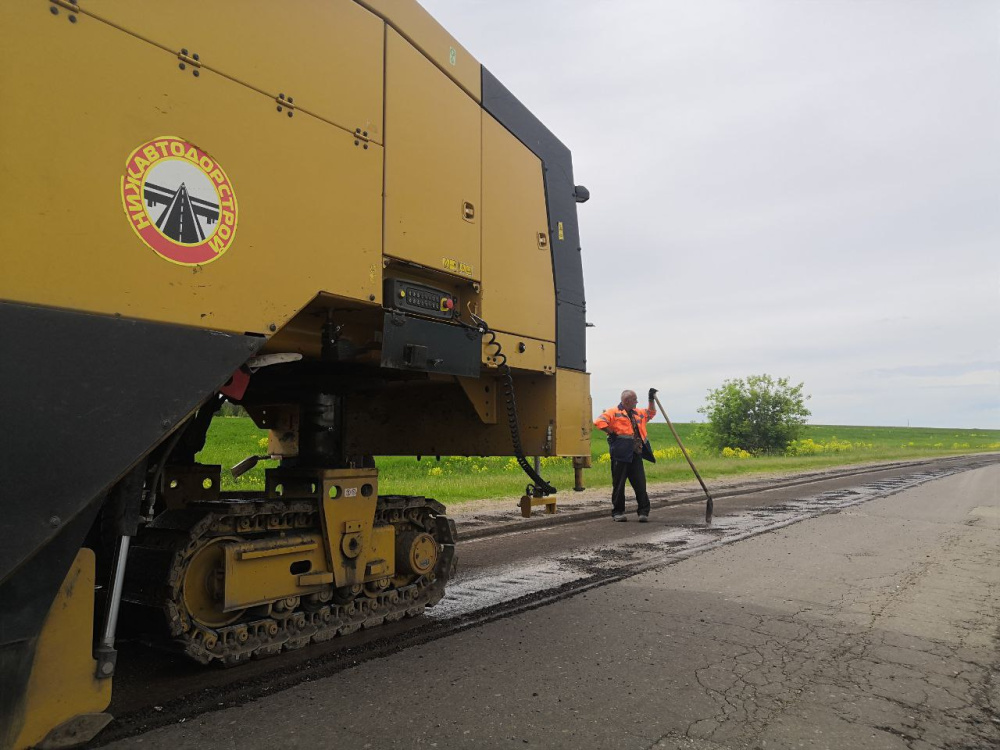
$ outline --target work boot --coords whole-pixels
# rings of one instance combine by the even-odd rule
[[[625,522],[627,521],[627,517],[625,515],[621,514],[617,514],[612,516],[614,522]]]
[[[648,521],[648,515],[644,514],[640,514],[638,517],[638,521],[641,523],[647,523]]]

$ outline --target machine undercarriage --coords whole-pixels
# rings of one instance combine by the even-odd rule
[[[166,621],[162,632],[171,644],[197,662],[231,665],[419,614],[441,599],[455,562],[455,530],[441,503],[421,496],[378,495],[378,474],[371,456],[345,455],[343,394],[317,393],[297,404],[274,405],[280,394],[310,392],[308,384],[325,380],[327,390],[357,388],[360,381],[384,387],[371,376],[333,376],[340,368],[317,368],[314,363],[284,363],[256,380],[238,372],[236,392],[259,423],[273,423],[276,412],[294,416],[272,431],[272,446],[282,465],[266,470],[264,491],[220,491],[222,466],[198,464],[194,458],[204,447],[211,422],[226,397],[220,393],[207,400],[187,424],[117,485],[91,533],[99,553],[99,568],[112,580],[108,590],[129,604],[160,611]],[[128,539],[125,556],[120,554],[122,539]],[[116,543],[120,558],[112,555]]]
[[[140,532],[133,544],[125,584],[125,600],[163,611],[171,640],[197,662],[235,665],[255,656],[265,656],[419,614],[442,598],[454,561],[454,524],[444,516],[444,506],[431,499],[412,496],[383,496],[376,501],[369,535],[377,543],[366,545],[361,520],[341,522],[327,537],[323,530],[323,498],[316,493],[296,493],[296,497],[232,496],[164,512]],[[330,549],[345,569],[354,561],[358,574],[339,582],[327,560]],[[361,553],[366,546],[384,557],[369,559]],[[347,477],[328,476],[326,481],[341,481]]]

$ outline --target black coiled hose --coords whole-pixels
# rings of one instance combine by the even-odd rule
[[[508,422],[514,454],[518,464],[534,484],[529,486],[527,494],[545,496],[557,493],[557,489],[541,477],[528,462],[525,456],[521,442],[514,390],[513,377],[505,355],[494,331],[487,325],[485,321],[474,314],[470,313],[477,324],[477,328],[483,336],[490,336],[486,342],[487,346],[492,346],[496,349],[494,356],[497,360],[503,389]]]

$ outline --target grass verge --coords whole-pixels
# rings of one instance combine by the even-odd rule
[[[799,443],[800,455],[738,458],[711,453],[695,437],[695,424],[675,425],[706,483],[713,478],[768,473],[787,473],[845,465],[1000,450],[1000,430],[988,430],[808,425]],[[511,457],[442,457],[440,461],[425,457],[420,461],[410,457],[379,457],[375,460],[380,471],[379,491],[384,494],[422,494],[450,504],[471,500],[522,495],[528,480]],[[265,468],[278,465],[268,460],[234,481],[227,469],[248,456],[266,451],[266,431],[257,428],[248,417],[217,417],[213,422],[205,449],[197,457],[202,463],[223,465],[223,490],[263,490]],[[666,424],[651,424],[649,429],[651,442],[658,455],[657,463],[645,465],[649,483],[678,482],[693,478]],[[591,442],[593,468],[584,473],[587,487],[611,486],[605,434],[595,430]],[[542,458],[542,475],[560,490],[573,487],[573,468],[569,458]]]

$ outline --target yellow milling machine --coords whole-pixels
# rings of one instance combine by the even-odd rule
[[[585,300],[576,207],[589,193],[574,184],[570,151],[413,0],[222,1],[20,0],[0,3],[3,114],[0,120],[0,247],[0,393],[3,399],[0,486],[0,748],[65,747],[87,741],[106,725],[116,659],[115,636],[121,601],[163,612],[165,640],[200,662],[233,664],[420,613],[440,599],[454,565],[455,529],[440,503],[422,496],[379,496],[374,456],[516,455],[539,498],[555,490],[532,470],[524,456],[572,456],[577,467],[589,465],[591,408],[585,358]],[[226,400],[241,405],[270,434],[267,456],[281,458],[258,493],[221,491],[221,467],[197,463],[211,420]]]

